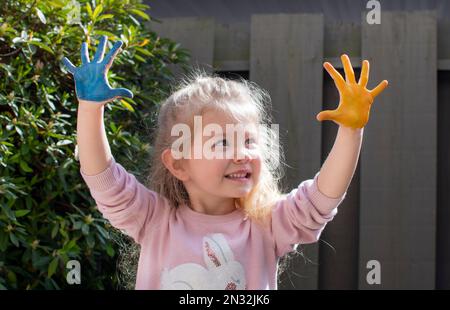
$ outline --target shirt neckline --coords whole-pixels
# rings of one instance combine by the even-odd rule
[[[213,215],[201,213],[193,210],[185,204],[179,205],[180,214],[185,218],[198,222],[208,223],[215,224],[228,222],[244,218],[244,212],[240,209],[236,209],[229,213],[222,215]]]

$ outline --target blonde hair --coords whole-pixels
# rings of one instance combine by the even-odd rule
[[[161,155],[165,149],[170,149],[174,141],[178,138],[171,135],[172,126],[180,123],[191,124],[195,115],[201,115],[210,109],[221,111],[239,122],[249,120],[262,126],[260,145],[262,157],[261,172],[259,181],[247,196],[236,200],[237,206],[243,209],[245,214],[251,219],[262,222],[266,222],[272,208],[281,195],[279,183],[283,173],[283,155],[278,139],[278,132],[271,128],[271,117],[269,111],[271,103],[268,93],[255,84],[244,79],[232,80],[220,77],[214,74],[208,74],[197,68],[183,78],[172,94],[163,102],[160,108],[154,140],[150,171],[147,181],[147,186],[167,199],[173,208],[183,204],[190,205],[189,196],[183,183],[173,175],[164,165],[161,160]]]

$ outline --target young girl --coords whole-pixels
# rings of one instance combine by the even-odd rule
[[[317,120],[332,120],[339,125],[336,141],[322,168],[312,179],[304,181],[288,194],[280,193],[278,182],[280,178],[275,131],[257,129],[260,124],[269,125],[264,105],[268,100],[267,94],[252,83],[244,81],[233,81],[201,74],[195,75],[188,80],[162,104],[159,115],[150,180],[152,185],[150,189],[140,183],[117,162],[111,154],[103,124],[103,106],[116,98],[134,96],[128,89],[112,89],[105,77],[123,42],[116,42],[103,60],[107,37],[102,37],[93,60],[89,60],[87,44],[83,43],[81,50],[82,65],[77,68],[65,57],[64,63],[75,78],[76,93],[79,101],[77,132],[81,173],[101,213],[115,226],[133,238],[141,247],[136,284],[137,289],[276,289],[277,262],[280,257],[296,248],[296,244],[316,242],[325,226],[337,212],[337,208],[344,198],[357,164],[363,133],[373,99],[388,85],[385,80],[372,91],[366,89],[370,63],[364,61],[360,80],[357,84],[348,56],[342,56],[347,81],[328,63],[323,64],[340,91],[340,102],[337,110],[318,113]],[[192,136],[183,137],[182,157],[178,156],[175,142],[180,138],[173,128],[182,125],[191,130]],[[245,125],[240,144],[230,137],[227,125]],[[199,144],[202,148],[201,156],[191,156]],[[208,151],[229,156],[204,157]],[[204,134],[205,129],[215,126],[208,136]],[[201,116],[201,125],[194,122]]]

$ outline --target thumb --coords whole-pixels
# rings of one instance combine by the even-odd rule
[[[337,117],[337,112],[332,110],[325,110],[327,111],[323,111],[318,114],[317,114],[316,118],[318,121],[331,120],[336,119]]]
[[[133,93],[129,90],[125,88],[115,88],[117,89],[112,89],[112,96],[116,98],[117,97],[122,97],[133,98]]]
[[[64,57],[61,62],[71,74],[74,74],[76,70],[76,68],[72,63],[67,57]]]

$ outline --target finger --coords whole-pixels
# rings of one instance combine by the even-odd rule
[[[350,83],[356,84],[354,72],[349,58],[346,54],[345,54],[341,56],[341,60],[343,64],[346,78],[346,81]]]
[[[133,93],[129,90],[125,88],[115,88],[117,89],[112,89],[112,93],[113,97],[122,97],[133,98]]]
[[[383,81],[371,91],[369,92],[372,94],[373,98],[377,97],[388,85],[388,81],[386,80]]]
[[[93,59],[93,62],[100,62],[103,60],[104,54],[105,49],[107,40],[107,36],[103,35],[102,37],[101,35],[100,41],[98,45],[96,53]]]
[[[344,89],[345,85],[345,82],[343,78],[340,74],[329,62],[325,62],[324,64],[324,68],[326,69],[329,74],[333,79],[336,85],[336,86],[339,90]]]
[[[327,110],[319,113],[316,117],[317,120],[320,121],[329,120],[333,120],[337,119],[338,115],[338,114],[337,110]]]
[[[106,62],[107,67],[110,67],[113,61],[116,56],[120,51],[120,49],[123,43],[122,41],[117,41],[113,46],[107,55],[106,55],[104,60],[103,61],[105,64]]]
[[[362,65],[362,69],[359,82],[358,83],[360,86],[365,87],[367,86],[369,74],[370,68],[369,62],[366,60],[364,60]]]
[[[68,58],[64,57],[62,60],[63,65],[64,65],[71,74],[75,74],[74,73],[76,69],[76,68]]]
[[[82,64],[85,64],[90,62],[89,60],[88,47],[86,42],[83,42],[81,48],[81,56]]]

